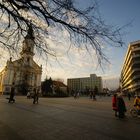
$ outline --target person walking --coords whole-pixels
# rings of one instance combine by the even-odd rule
[[[77,98],[81,97],[80,96],[80,91],[78,91],[77,94]]]
[[[38,89],[34,88],[33,93],[33,103],[34,105],[37,101],[38,104],[38,99],[37,90]]]
[[[93,91],[92,96],[93,101],[96,101],[96,93],[94,92]]]
[[[13,83],[11,88],[10,97],[8,103],[11,103],[11,100],[13,104],[15,101],[14,97],[15,95],[15,90],[14,83]]]
[[[28,91],[27,94],[27,99],[30,99],[31,97],[30,91]]]
[[[140,95],[137,95],[134,100],[134,105],[136,108],[138,112],[138,116],[140,119]]]
[[[98,87],[96,86],[94,87],[93,96],[93,100],[96,100],[96,95],[98,95]]]
[[[75,90],[74,95],[74,99],[77,99],[77,92]]]
[[[37,105],[38,103],[40,91],[39,87],[37,90],[36,101]]]
[[[118,116],[117,111],[118,113],[117,102],[117,94],[114,94],[112,98],[112,108],[115,112],[115,117],[117,117]]]
[[[118,116],[120,118],[124,118],[125,116],[125,112],[127,111],[126,108],[124,100],[121,93],[119,94],[118,94],[117,98],[117,102]]]
[[[90,89],[89,94],[91,100],[93,96],[92,92],[93,93]]]

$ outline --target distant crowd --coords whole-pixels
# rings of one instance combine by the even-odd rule
[[[27,94],[27,98],[33,98],[33,104],[38,103],[40,91],[39,88],[35,88],[34,87],[33,92],[32,96],[31,94],[28,90]],[[11,89],[10,96],[10,97],[6,99],[8,99],[8,103],[15,103],[15,97],[14,99],[15,95],[15,86],[13,82]]]
[[[112,109],[113,109],[115,113],[115,117],[124,118],[125,116],[125,114],[127,110],[124,99],[123,98],[123,94],[119,92],[114,94],[113,93],[112,102]],[[33,104],[38,103],[40,91],[38,88],[34,88],[33,90],[33,94],[31,96],[31,94],[28,90],[27,97],[28,99],[33,98]],[[134,108],[135,106],[136,110],[133,110],[132,114],[137,113],[138,117],[140,117],[140,94],[136,94],[138,95],[135,95],[134,104]],[[8,103],[15,103],[15,97],[14,99],[15,93],[15,89],[14,82],[11,88],[10,97],[6,99],[8,99]],[[89,98],[96,101],[96,95],[99,95],[98,90],[96,89],[92,90],[89,90],[88,92]],[[74,99],[78,99],[80,97],[81,93],[80,91],[72,91],[71,94],[73,95]],[[128,96],[128,100],[130,100],[132,95],[129,93],[126,95]]]

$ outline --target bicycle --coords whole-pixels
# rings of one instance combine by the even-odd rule
[[[139,116],[138,111],[138,109],[136,108],[132,108],[131,110],[130,108],[130,113],[132,117],[138,117]]]

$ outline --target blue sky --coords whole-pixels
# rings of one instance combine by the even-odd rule
[[[129,43],[138,40],[140,40],[140,17],[139,12],[140,14],[140,10],[139,5],[140,7],[140,1],[138,0],[99,0],[100,9],[102,17],[106,20],[106,22],[110,23],[115,25],[122,26],[126,24],[131,22],[131,24],[124,29],[124,34],[123,38],[126,45],[124,48],[111,48],[110,55],[111,61],[113,66],[112,67],[110,75],[115,76],[115,74],[119,76],[123,63],[125,54]]]
[[[140,7],[140,1],[138,0],[100,0],[100,10],[103,18],[108,22],[112,23],[116,25],[122,26],[132,21],[132,25],[125,31],[127,31],[127,35],[125,36],[125,40],[126,44],[127,44],[132,41],[137,40],[139,39],[140,29],[139,31],[140,19],[140,15],[139,17],[140,10],[139,5]]]
[[[107,46],[107,49],[105,50],[105,54],[108,56],[111,63],[111,65],[103,70],[105,71],[103,73],[99,68],[98,70],[94,72],[98,75],[102,75],[106,81],[104,79],[104,86],[115,87],[118,85],[118,79],[120,75],[120,74],[124,59],[128,44],[131,42],[138,40],[140,40],[140,26],[139,28],[140,22],[140,17],[139,12],[140,14],[140,7],[139,9],[140,3],[140,1],[138,0],[98,0],[99,5],[99,9],[101,16],[105,21],[108,25],[109,24],[116,26],[123,26],[129,23],[130,23],[128,26],[123,29],[124,35],[123,34],[123,39],[125,43],[125,46],[122,48],[115,48],[111,46]],[[80,0],[79,4],[80,3],[82,7],[89,6],[92,0]]]
[[[102,18],[105,20],[106,24],[110,24],[116,26],[123,26],[131,22],[132,23],[123,30],[124,34],[123,38],[126,45],[122,48],[116,48],[112,46],[105,46],[104,52],[108,57],[111,63],[112,64],[106,65],[104,65],[104,70],[103,72],[101,68],[97,67],[97,63],[94,57],[94,55],[92,59],[88,54],[88,53],[84,51],[80,51],[73,48],[68,54],[64,53],[67,51],[67,47],[69,43],[64,40],[60,34],[59,40],[61,37],[61,44],[56,44],[53,42],[49,41],[47,42],[52,48],[57,49],[59,56],[57,61],[49,57],[49,61],[47,63],[38,58],[35,58],[36,62],[43,65],[42,81],[47,75],[47,77],[51,77],[57,79],[64,79],[65,84],[68,78],[82,77],[86,77],[93,73],[97,74],[98,76],[102,76],[104,80],[104,87],[115,88],[117,87],[119,83],[118,81],[123,63],[128,44],[133,41],[140,40],[140,14],[139,16],[140,10],[140,0],[97,0],[99,4],[99,10]],[[91,5],[92,0],[76,0],[76,3],[80,6],[84,8]],[[6,61],[2,61],[2,59],[7,61],[7,58],[2,58],[1,57],[1,61],[0,68],[4,67]]]

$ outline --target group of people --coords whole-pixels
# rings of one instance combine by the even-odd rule
[[[76,99],[80,97],[80,92],[75,92],[74,95],[74,99]]]
[[[35,88],[33,90],[33,95],[32,96],[33,100],[33,104],[38,103],[39,97],[39,89]],[[9,99],[8,103],[12,103],[10,102],[15,103],[15,98],[14,100],[15,93],[15,89],[14,82],[11,88],[10,97],[7,99]],[[27,94],[27,97],[31,97],[31,95],[29,91]]]
[[[122,93],[116,93],[118,94],[114,94],[112,98],[112,107],[115,113],[115,116],[120,118],[124,118],[125,116],[125,112],[127,111],[125,103],[123,98]],[[38,103],[39,95],[39,89],[35,88],[33,90],[33,95],[32,95],[33,100],[33,104]],[[15,95],[15,90],[14,83],[11,88],[10,97],[7,99],[9,99],[8,103],[12,103],[10,102],[14,103],[15,101],[14,97]],[[139,117],[140,115],[140,95],[137,95],[134,101],[134,106],[137,108],[138,112]],[[74,94],[74,98],[77,99],[75,98],[79,98],[80,93],[78,92]],[[96,99],[94,94],[91,91],[90,98],[92,99]],[[31,98],[31,95],[29,95],[30,93],[29,94],[28,92],[27,97],[30,96]]]
[[[90,99],[96,100],[96,96],[95,92],[91,91],[89,93]],[[76,92],[73,94],[74,99],[78,99],[80,96],[80,91]]]
[[[117,93],[119,94],[114,94],[113,98],[112,99],[112,107],[115,113],[115,116],[120,118],[124,118],[125,116],[125,112],[127,111],[125,103],[123,97],[121,93]],[[138,115],[140,115],[140,95],[137,95],[135,99],[134,100],[134,106],[136,107],[138,111]]]
[[[90,91],[90,99],[96,100],[96,95],[94,91]]]
[[[126,106],[123,98],[121,93],[117,93],[119,94],[114,94],[114,95],[112,99],[112,107],[115,112],[115,116],[120,118],[124,118],[125,117],[125,113],[127,110],[126,111]]]

